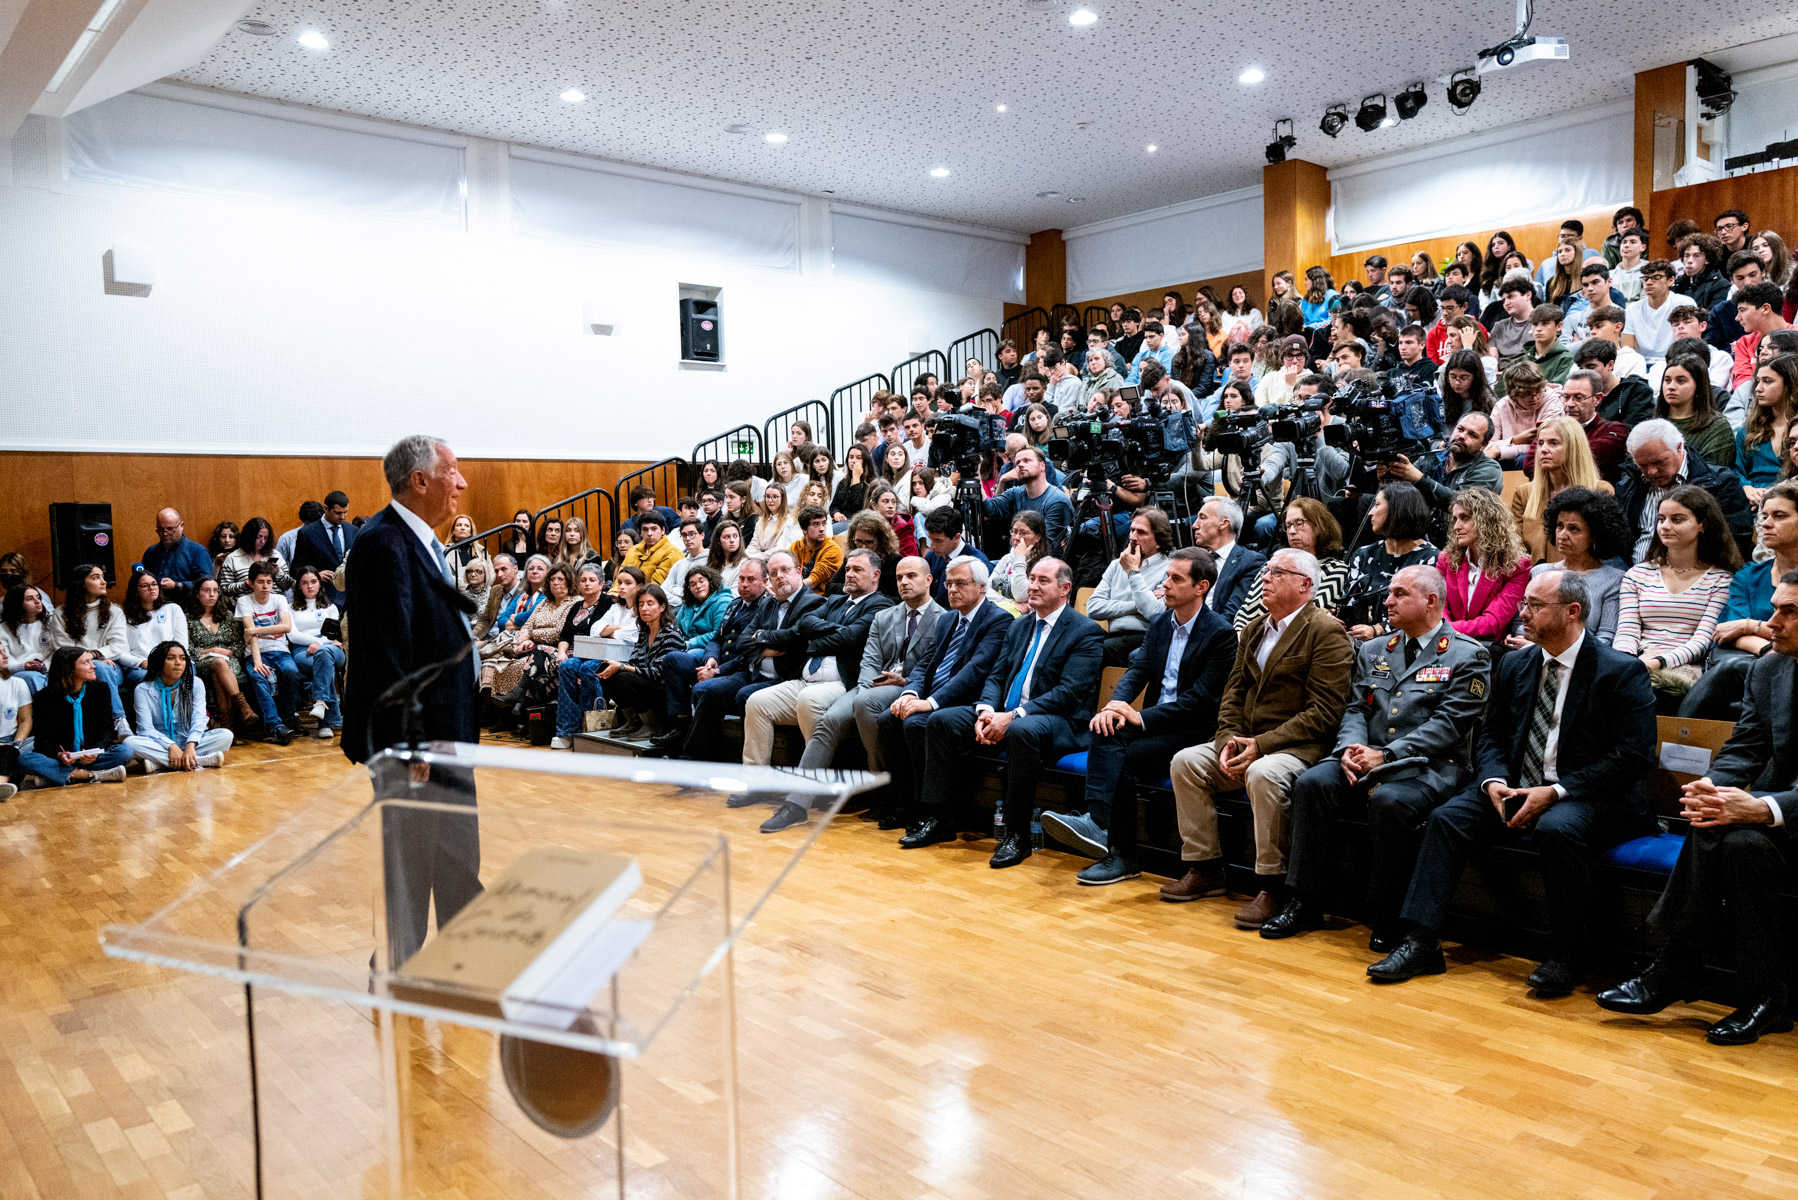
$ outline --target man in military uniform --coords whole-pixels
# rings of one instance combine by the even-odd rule
[[[1417,856],[1422,828],[1431,811],[1463,786],[1468,772],[1468,732],[1483,709],[1490,673],[1490,656],[1485,644],[1455,631],[1443,616],[1446,587],[1442,574],[1430,565],[1400,569],[1391,579],[1385,605],[1394,632],[1389,638],[1368,640],[1359,649],[1351,700],[1342,721],[1334,754],[1301,775],[1291,790],[1292,828],[1284,906],[1261,930],[1262,938],[1281,939],[1322,925],[1322,898],[1334,870],[1337,813],[1350,804],[1366,807],[1371,832],[1368,918],[1374,929],[1372,949],[1384,953],[1395,940],[1394,926]]]

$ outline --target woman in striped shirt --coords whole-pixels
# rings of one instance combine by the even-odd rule
[[[1677,704],[1700,674],[1735,571],[1742,562],[1717,501],[1702,488],[1686,485],[1676,488],[1659,503],[1656,528],[1644,560],[1626,573],[1620,588],[1618,625],[1614,648],[1640,657],[1648,668],[1657,696],[1657,706],[1663,713],[1677,713]]]

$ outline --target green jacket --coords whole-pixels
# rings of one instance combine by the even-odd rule
[[[1566,346],[1558,342],[1551,343],[1550,348],[1546,354],[1538,356],[1533,339],[1526,348],[1525,356],[1527,360],[1536,364],[1550,383],[1557,385],[1564,383],[1575,366],[1572,355]]]

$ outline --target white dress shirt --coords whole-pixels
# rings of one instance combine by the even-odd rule
[[[1052,636],[1054,625],[1068,606],[1064,604],[1046,617],[1033,614],[1031,619],[1042,623],[1040,632],[1033,629],[1032,638],[1036,643],[1036,652],[1022,686],[1019,702],[1020,707],[1028,702],[1032,693],[1032,684],[1035,671],[1040,664],[1043,650]],[[982,703],[976,706],[976,714],[994,711],[994,706]],[[1027,644],[1026,655],[1030,654]],[[1009,692],[1009,682],[1005,688]]]
[[[1218,579],[1222,578],[1228,558],[1237,547],[1238,543],[1233,539],[1228,545],[1211,551],[1216,569]],[[1205,599],[1205,604],[1216,612],[1220,592],[1214,585],[1209,591]]]
[[[1300,610],[1295,610],[1282,619],[1275,620],[1269,615],[1261,642],[1255,654],[1259,670],[1265,671],[1269,657],[1283,634]]]
[[[1572,673],[1585,637],[1583,630],[1562,653],[1550,656],[1544,651],[1544,659],[1531,692],[1529,713],[1533,714],[1535,699],[1541,684],[1541,672],[1546,671],[1550,659],[1560,664],[1561,670],[1553,713],[1553,721],[1543,752],[1542,773],[1544,782],[1554,785],[1558,798],[1565,798],[1567,790],[1558,783],[1558,744],[1562,713],[1568,692]],[[1481,781],[1480,790],[1483,795],[1491,782],[1509,783],[1505,778],[1494,777]]]

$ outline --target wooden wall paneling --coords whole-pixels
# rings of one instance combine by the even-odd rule
[[[1647,226],[1651,231],[1664,229],[1670,219],[1657,211],[1654,195],[1656,188],[1655,151],[1657,123],[1666,122],[1674,123],[1673,139],[1679,155],[1683,155],[1683,131],[1678,127],[1685,119],[1687,63],[1681,62],[1636,74],[1634,97],[1633,191],[1637,206],[1643,209]],[[1665,165],[1666,183],[1671,183],[1671,173],[1682,164],[1677,159]]]
[[[52,502],[81,501],[112,504],[116,568],[122,585],[130,566],[155,539],[154,515],[161,508],[171,504],[182,511],[188,536],[204,544],[217,522],[263,516],[280,532],[292,527],[300,503],[339,488],[351,496],[351,515],[372,515],[389,499],[378,458],[337,457],[89,454],[0,451],[0,552],[22,551],[38,579],[48,581],[51,563],[47,507]],[[551,460],[461,459],[461,468],[469,484],[461,505],[481,530],[505,522],[518,507],[538,509],[592,487],[612,487],[622,476],[647,464],[636,462]]]
[[[1779,233],[1790,247],[1798,233],[1798,165],[1746,174],[1657,192],[1652,197],[1653,208],[1661,223],[1650,227],[1659,231],[1679,219],[1695,220],[1705,232],[1710,232],[1716,213],[1732,208],[1739,209],[1749,214],[1752,229],[1757,232],[1770,228]],[[1658,237],[1655,253],[1662,252]]]
[[[1240,284],[1247,289],[1255,305],[1265,311],[1265,293],[1263,289],[1261,271],[1252,271],[1171,284],[1129,293],[1081,301],[1077,306],[1082,310],[1091,305],[1108,306],[1116,301],[1141,309],[1146,313],[1152,310],[1159,311],[1164,293],[1170,290],[1177,290],[1186,298],[1189,305],[1201,286],[1210,286],[1221,299],[1227,298],[1229,289]],[[1118,336],[1120,331],[1113,331],[1113,337]]]
[[[1040,307],[1047,311],[1055,305],[1066,303],[1066,245],[1060,229],[1050,229],[1032,233],[1025,255],[1025,307]],[[1006,316],[1016,315],[1008,310]]]
[[[1271,279],[1279,270],[1290,269],[1300,279],[1308,266],[1326,262],[1328,254],[1326,219],[1331,195],[1325,168],[1299,159],[1264,166],[1264,266],[1259,294],[1262,301],[1271,291]]]
[[[1332,277],[1339,288],[1347,279],[1366,280],[1362,265],[1373,254],[1385,255],[1390,265],[1408,263],[1412,255],[1421,250],[1430,254],[1440,268],[1443,259],[1451,255],[1461,241],[1472,240],[1484,251],[1487,241],[1498,229],[1492,228],[1331,255],[1328,261]],[[1561,222],[1571,216],[1584,222],[1587,245],[1596,250],[1611,233],[1615,208],[1559,215],[1549,220],[1508,226],[1505,231],[1511,234],[1518,248],[1536,265],[1552,254],[1557,244]]]

